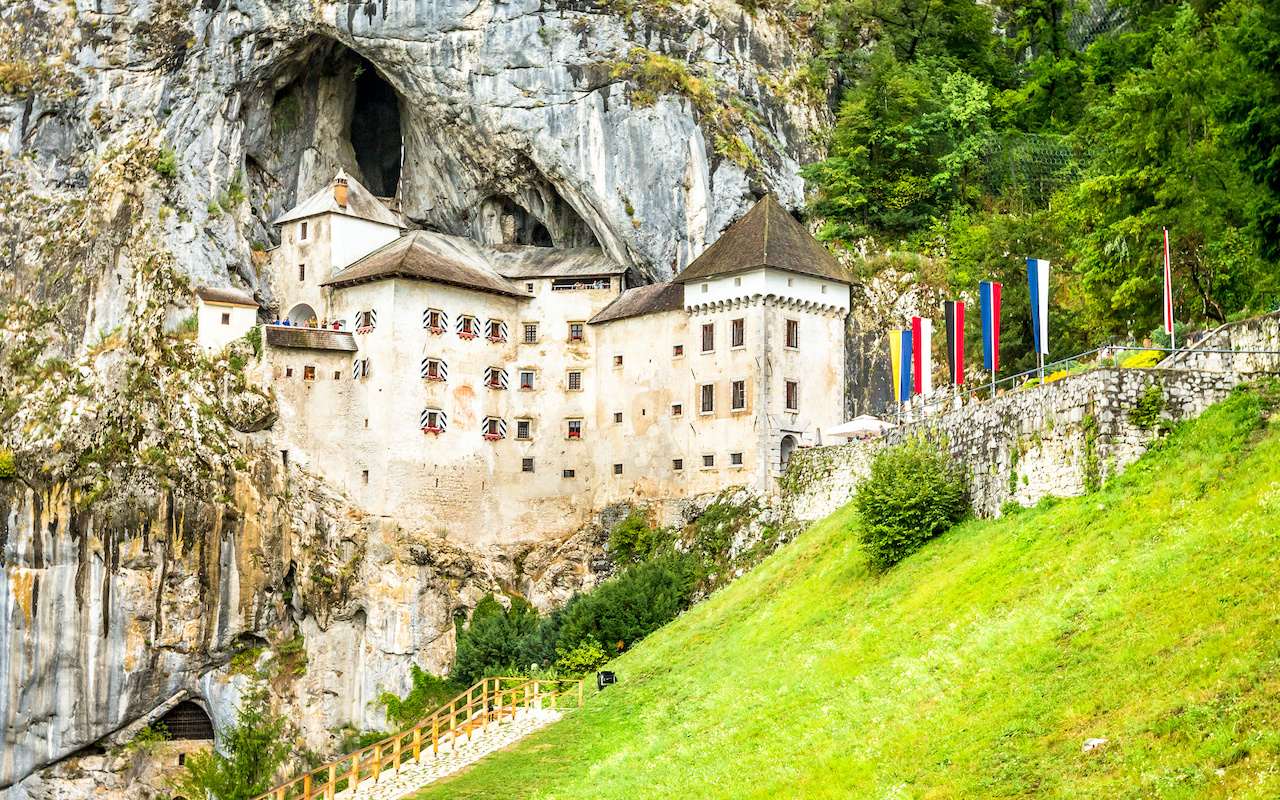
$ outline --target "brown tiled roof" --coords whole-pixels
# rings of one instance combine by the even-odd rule
[[[666,282],[629,289],[590,319],[589,323],[594,324],[683,308],[684,304],[684,284]]]
[[[542,278],[608,276],[625,273],[628,267],[618,263],[608,256],[602,248],[584,248],[562,249],[517,245],[481,245],[480,249],[500,274],[508,278]]]
[[[771,194],[759,201],[740,219],[732,225],[681,273],[673,279],[679,283],[765,267],[850,284],[855,281],[839,261],[776,201]]]
[[[353,352],[358,350],[352,332],[300,327],[268,325],[266,329],[266,340],[269,345],[280,347]]]
[[[258,308],[259,304],[245,292],[229,287],[200,287],[194,291],[200,299],[207,303],[227,305],[244,306]]]
[[[437,282],[497,294],[521,297],[530,296],[496,272],[470,240],[419,230],[410,233],[376,250],[320,284],[338,288],[394,278],[404,278]]]
[[[337,176],[322,189],[303,201],[274,221],[273,225],[281,225],[291,221],[303,219],[325,213],[334,213],[399,227],[401,223],[398,217],[360,183],[340,170]],[[339,177],[346,177],[348,184],[347,204],[345,208],[338,205],[334,195],[334,186]]]

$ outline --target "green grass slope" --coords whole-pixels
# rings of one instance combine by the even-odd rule
[[[1266,424],[1258,393],[1240,393],[1177,432],[1101,492],[996,521],[967,521],[882,577],[869,574],[849,528],[856,518],[848,506],[614,663],[622,683],[588,700],[583,709],[452,780],[428,788],[418,798],[930,798],[1008,797],[1121,798],[1280,798],[1280,424]],[[1100,751],[1081,753],[1086,737],[1111,739]]]

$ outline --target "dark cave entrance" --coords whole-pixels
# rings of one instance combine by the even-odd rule
[[[491,244],[513,244],[553,248],[556,244],[550,231],[539,219],[526,209],[508,197],[499,195],[485,199],[480,212],[481,240]]]
[[[350,127],[350,141],[366,187],[374,196],[395,197],[399,185],[402,160],[402,139],[399,100],[395,89],[381,77],[368,61],[361,58],[355,68],[354,102]]]

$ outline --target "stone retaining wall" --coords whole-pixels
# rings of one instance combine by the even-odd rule
[[[1280,355],[1206,354],[1192,356],[1195,369],[1186,369],[1181,354],[1178,369],[1097,368],[1043,385],[1004,394],[991,401],[966,403],[890,431],[883,440],[795,451],[782,484],[782,506],[801,522],[822,519],[849,501],[878,447],[899,444],[910,437],[921,436],[943,443],[952,457],[968,468],[973,506],[980,516],[998,516],[1002,505],[1013,500],[1027,507],[1048,495],[1077,496],[1117,474],[1143,454],[1163,426],[1199,416],[1207,407],[1224,399],[1237,384],[1280,369]],[[1280,350],[1280,313],[1219,328],[1200,349]],[[1145,427],[1134,416],[1140,400],[1152,386],[1159,387],[1159,420]]]

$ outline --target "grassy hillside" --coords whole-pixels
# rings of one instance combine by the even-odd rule
[[[614,663],[622,683],[589,700],[584,709],[455,779],[429,788],[419,798],[744,798],[1203,797],[1280,797],[1280,424],[1264,421],[1267,400],[1241,393],[1181,429],[1102,492],[995,521],[968,521],[880,578],[868,573],[849,528],[856,521],[851,507],[842,510]],[[1105,748],[1083,755],[1081,742],[1091,736],[1111,739]]]

